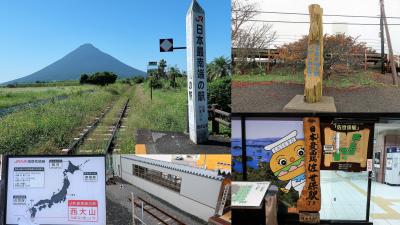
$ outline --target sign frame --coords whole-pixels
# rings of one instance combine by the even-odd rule
[[[288,119],[308,117],[319,117],[321,125],[324,123],[329,123],[335,119],[342,118],[350,119],[352,118],[357,120],[374,124],[379,122],[379,119],[383,117],[388,117],[387,113],[362,114],[356,113],[287,113],[262,113],[240,112],[235,112],[231,114],[232,120],[237,120],[239,124],[241,124],[240,128],[241,132],[240,135],[242,155],[238,156],[242,158],[243,166],[243,174],[239,176],[242,181],[247,181],[247,166],[247,155],[246,135],[248,126],[246,122],[250,119],[266,120],[267,119]],[[343,222],[352,222],[356,221],[361,224],[372,224],[369,222],[372,186],[372,172],[368,172],[368,178],[367,180],[368,184],[366,192],[367,192],[366,207],[365,206],[366,214],[365,219],[361,220],[340,220]],[[289,217],[284,219],[284,221],[289,223],[298,222],[298,217]],[[320,221],[323,223],[331,223],[337,220],[332,219],[325,219]],[[367,158],[371,158],[373,153],[371,150],[368,154],[372,154]],[[371,138],[370,144],[373,146],[373,138]],[[375,132],[375,129],[370,132]]]
[[[173,42],[173,38],[166,38],[162,39],[159,39],[159,42],[160,52],[173,52],[174,48]],[[164,49],[162,46],[162,44],[166,41],[167,41],[171,43],[171,47],[168,49]]]
[[[357,124],[361,130],[365,129],[369,129],[369,134],[367,148],[367,152],[365,153],[366,157],[366,162],[367,164],[367,159],[371,159],[373,155],[373,147],[374,131],[375,133],[374,126],[375,121],[366,119],[358,119],[350,117],[342,118],[335,117],[331,120],[327,120],[321,119],[321,143],[323,148],[325,145],[325,133],[324,128],[329,127],[333,128],[332,123],[343,124]],[[325,154],[323,151],[321,161],[321,170],[337,170],[349,172],[356,172],[367,171],[367,166],[362,168],[360,163],[350,162],[343,163],[339,162],[332,162],[330,166],[328,167],[324,165],[325,158]],[[341,167],[345,168],[346,164],[348,169],[341,169]],[[342,131],[345,132],[346,134],[346,131]]]
[[[102,157],[104,162],[104,173],[106,178],[106,155],[104,154],[91,154],[69,155],[51,155],[47,154],[41,155],[27,155],[23,154],[25,155],[3,155],[3,164],[5,165],[4,172],[5,189],[4,196],[4,209],[3,224],[6,225],[10,225],[6,223],[7,221],[7,214],[8,206],[7,208],[8,200],[8,183],[9,175],[8,177],[9,169],[9,160],[13,158],[69,158],[74,157],[78,158],[91,157]],[[106,185],[104,185],[104,192],[106,196],[106,186]],[[105,200],[104,204],[105,204],[104,208],[106,209],[106,205],[107,203]],[[105,214],[103,218],[107,219],[107,214]],[[105,199],[107,197],[105,196],[104,196]],[[68,202],[65,203],[68,204]]]

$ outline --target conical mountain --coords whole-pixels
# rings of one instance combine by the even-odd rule
[[[86,73],[91,73],[107,71],[116,73],[119,78],[138,76],[146,76],[146,73],[125,64],[110,55],[99,50],[91,44],[84,44],[66,55],[62,58],[46,67],[34,73],[24,77],[7,82],[7,84],[20,83],[32,83],[38,81],[52,81],[75,80],[79,79],[81,74]]]

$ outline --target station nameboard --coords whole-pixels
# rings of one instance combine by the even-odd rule
[[[198,3],[194,0],[189,8],[186,19],[186,32],[187,54],[187,65],[188,109],[189,131],[190,140],[196,144],[203,143],[208,140],[208,115],[207,92],[206,55],[206,40],[205,17],[205,12]]]
[[[12,156],[7,158],[6,201],[6,224],[81,224],[106,225],[105,175],[105,157],[103,156],[36,156],[22,157]]]

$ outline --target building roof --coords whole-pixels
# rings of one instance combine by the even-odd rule
[[[225,178],[222,176],[217,174],[219,172],[199,168],[178,164],[171,162],[164,161],[147,158],[142,157],[134,155],[130,155],[128,156],[120,156],[123,158],[128,159],[139,162],[151,165],[153,165],[169,169],[187,173],[212,179],[218,180],[222,180]]]

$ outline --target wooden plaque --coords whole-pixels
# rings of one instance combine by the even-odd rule
[[[320,222],[320,217],[319,213],[311,213],[307,212],[303,212],[299,214],[299,222],[303,223],[314,224],[319,224]]]
[[[303,189],[300,197],[297,202],[297,208],[299,212],[319,212],[321,207],[321,199],[320,176],[320,169],[322,150],[321,141],[320,122],[319,118],[315,117],[305,117],[303,120],[304,129],[305,149],[305,169],[306,183]]]

